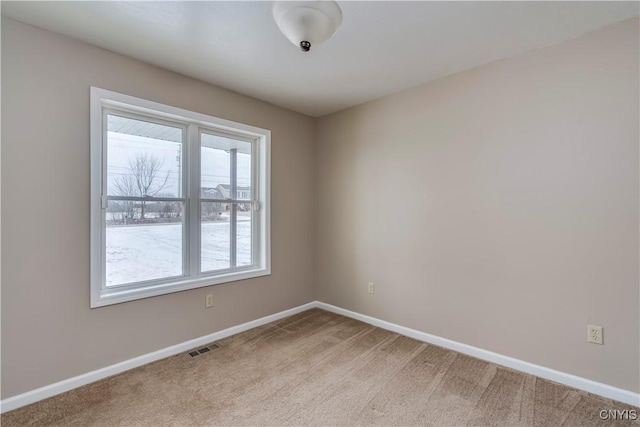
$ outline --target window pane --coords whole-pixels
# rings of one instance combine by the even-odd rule
[[[110,114],[107,117],[108,130],[107,135],[107,194],[113,196],[124,196],[181,197],[182,189],[183,154],[183,128],[174,127]]]
[[[179,276],[183,275],[183,202],[174,202],[109,201],[106,216],[106,287],[130,283]]]
[[[202,272],[252,265],[252,212],[249,204],[232,204],[203,202],[201,213],[202,218],[201,231],[201,268]]]
[[[205,133],[201,133],[201,197],[205,198],[226,199],[251,199],[251,169],[252,143]]]
[[[201,224],[201,271],[210,271],[230,268],[230,215],[231,209],[230,205],[217,203],[203,202],[201,212],[202,223]]]
[[[237,212],[237,267],[252,265],[252,223],[252,211],[249,204],[239,204]]]

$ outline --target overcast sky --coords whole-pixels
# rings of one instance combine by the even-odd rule
[[[178,197],[179,174],[183,173],[181,161],[183,161],[182,144],[175,142],[113,132],[108,132],[108,146],[107,151],[108,195],[116,195],[113,186],[113,181],[119,176],[129,173],[129,160],[134,159],[137,155],[146,153],[159,159],[162,163],[161,182],[169,172],[167,184],[161,193],[169,193]],[[201,178],[203,187],[215,187],[219,184],[230,184],[230,155],[225,150],[203,147],[202,152]],[[250,155],[238,153],[238,186],[250,186],[251,162]]]

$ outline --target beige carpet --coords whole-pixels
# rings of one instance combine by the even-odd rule
[[[314,309],[237,335],[217,342],[220,348],[193,358],[185,353],[159,361],[2,415],[1,426],[32,425],[168,426],[229,425],[472,425],[476,426],[505,425],[511,426],[576,425],[640,425],[639,421],[602,421],[598,415],[601,409],[638,409],[424,343],[322,310]]]

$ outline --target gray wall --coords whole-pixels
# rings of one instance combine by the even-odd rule
[[[319,119],[316,145],[317,233],[316,291],[318,299],[398,324],[636,392],[639,388],[639,86],[638,19],[634,19],[566,42],[507,59]],[[604,326],[604,347],[586,343],[587,323]],[[376,282],[376,295],[367,294],[367,281]]]
[[[45,385],[299,305],[313,300],[312,210],[314,121],[310,118],[43,30],[2,18],[2,366],[2,399]],[[89,306],[89,149],[89,89],[91,85],[272,130],[272,276],[193,290],[91,310]],[[215,308],[204,309],[204,294],[215,295]]]

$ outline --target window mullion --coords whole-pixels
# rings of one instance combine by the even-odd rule
[[[237,265],[237,204],[231,204],[230,227],[230,268],[235,268]],[[237,199],[237,149],[230,149],[230,199]]]
[[[260,162],[261,150],[260,144],[255,141],[253,143],[253,153],[254,153],[251,164],[252,172],[251,188],[252,188],[250,196],[252,200],[251,208],[252,228],[252,235],[251,258],[254,265],[263,263],[257,258],[262,255],[260,249],[261,241],[260,233],[261,227],[261,223],[260,218],[263,212],[259,212],[261,196],[260,181],[260,173],[261,171],[259,167]]]
[[[200,270],[200,231],[201,227],[200,212],[200,139],[198,126],[194,124],[189,124],[187,130],[189,159],[188,160],[188,183],[187,194],[189,207],[188,208],[188,230],[189,240],[187,257],[188,267],[188,275],[192,277],[197,276]]]

